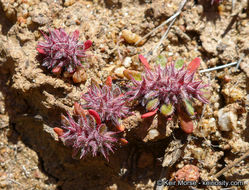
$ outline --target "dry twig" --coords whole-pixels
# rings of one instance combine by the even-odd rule
[[[162,23],[162,24],[158,26],[150,32],[143,37],[138,41],[134,44],[136,45],[140,43],[138,42],[140,42],[149,36],[160,28],[164,26],[165,25],[170,22],[173,23],[174,23],[174,22],[178,15],[180,15],[180,14],[182,10],[182,9],[186,3],[187,1],[188,0],[183,0],[179,6],[178,11],[168,19]],[[165,35],[164,33],[165,38],[166,36],[167,34]],[[168,33],[167,32],[169,29],[165,32]],[[170,28],[170,27],[171,26],[167,27]],[[160,42],[162,40],[161,38]]]
[[[240,57],[239,61],[230,63],[228,64],[223,65],[215,67],[202,70],[198,71],[201,73],[207,72],[220,69],[228,67],[235,65],[236,65],[236,72],[240,64],[244,57],[244,55],[243,53]]]
[[[165,21],[160,25],[155,28],[150,32],[144,36],[138,41],[134,44],[136,45],[140,43],[140,42],[152,34],[160,28],[167,24],[171,21],[175,19],[181,12],[176,12],[175,14],[170,17],[170,18]]]
[[[243,160],[249,156],[249,150],[247,150],[247,151],[244,155],[239,158],[235,160],[230,164],[228,165],[213,176],[214,178],[218,178],[219,177],[224,173],[236,165]]]
[[[236,0],[232,0],[232,12],[234,9],[234,5],[235,7]]]
[[[240,64],[244,57],[244,54],[241,55],[236,67],[236,71],[237,71],[240,65]]]
[[[183,0],[180,4],[177,12],[178,14],[178,15],[174,17],[167,29],[166,31],[158,43],[154,49],[152,53],[152,57],[155,51],[156,52],[164,40],[167,36],[171,27],[174,23],[177,17],[181,12],[183,8],[187,1],[188,0]],[[148,57],[148,61],[150,60]]]
[[[171,27],[174,23],[176,19],[177,18],[174,18],[168,27],[166,31],[162,37],[159,42],[156,46],[152,52],[152,57],[154,54],[154,52],[156,52],[164,40],[167,36]],[[148,60],[149,62],[149,59]]]
[[[231,63],[219,66],[207,69],[201,70],[198,72],[202,73],[211,71],[220,69],[235,65],[239,64],[237,63],[239,62],[234,62],[232,63]]]

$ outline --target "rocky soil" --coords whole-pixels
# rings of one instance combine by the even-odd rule
[[[224,0],[220,6],[211,6],[209,1],[204,0],[196,1],[188,1],[158,51],[153,54],[149,54],[155,47],[166,30],[168,26],[163,27],[137,46],[126,35],[136,34],[138,39],[152,30],[176,12],[181,0],[63,0],[0,0],[0,189],[56,189],[71,190],[90,189],[94,190],[101,189],[118,190],[126,189],[151,189],[156,188],[156,181],[160,179],[170,179],[173,173],[187,164],[192,164],[200,168],[200,180],[209,180],[219,171],[227,165],[244,154],[249,148],[249,55],[249,1],[243,0],[237,0],[233,8],[231,0]],[[120,84],[127,83],[127,79],[123,75],[123,69],[143,70],[142,66],[138,60],[138,53],[151,58],[151,64],[160,53],[173,60],[182,58],[188,63],[196,57],[202,58],[200,70],[237,61],[242,57],[242,61],[239,66],[228,67],[224,69],[201,73],[197,76],[210,85],[210,103],[204,106],[198,102],[194,105],[198,115],[196,122],[196,127],[193,134],[185,135],[179,127],[177,120],[167,121],[162,116],[158,115],[151,119],[141,119],[142,109],[134,108],[135,114],[127,118],[123,121],[126,128],[124,135],[130,143],[126,146],[118,147],[115,154],[111,155],[109,163],[101,156],[94,158],[90,156],[81,160],[72,159],[70,148],[65,147],[54,132],[53,127],[60,126],[60,113],[72,112],[73,103],[79,100],[82,93],[86,91],[91,79],[95,78],[101,84],[109,74]],[[74,84],[71,79],[64,76],[56,76],[41,66],[41,61],[36,50],[37,43],[43,39],[40,31],[47,32],[51,28],[64,28],[67,32],[80,31],[80,40],[84,41],[88,39],[93,40],[93,46],[89,52],[90,56],[83,62],[87,75],[86,81],[80,84]],[[219,180],[237,180],[246,182],[243,186],[234,186],[235,189],[249,189],[249,157],[219,176]],[[220,186],[198,186],[194,188],[221,189]],[[178,189],[175,187],[165,187],[165,189]]]

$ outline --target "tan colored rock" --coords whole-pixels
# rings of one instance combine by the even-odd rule
[[[236,84],[227,83],[224,87],[223,86],[222,92],[225,96],[226,102],[228,103],[232,103],[240,101],[244,98],[245,94],[245,92],[241,87]],[[237,80],[242,80],[240,79],[239,79]]]
[[[122,66],[117,68],[116,68],[114,72],[117,76],[123,78],[124,77],[123,72],[125,69],[126,68]]]
[[[148,135],[148,139],[151,140],[152,140],[159,136],[159,133],[157,129],[151,129],[150,131],[149,129]]]
[[[136,43],[140,40],[141,40],[142,37],[134,33],[133,33],[129,30],[123,30],[122,32],[122,36],[125,40],[126,42],[130,44],[134,44]],[[143,45],[145,41],[143,40],[141,41],[140,41],[138,45]]]
[[[181,157],[183,144],[182,143],[180,140],[175,140],[177,141],[171,141],[167,148],[166,148],[162,164],[162,167],[169,167],[175,164],[180,157]]]
[[[72,5],[77,1],[75,0],[65,0],[64,5],[65,6],[67,7]]]
[[[202,148],[198,147],[194,149],[192,149],[192,152],[194,156],[197,160],[204,160],[206,156],[205,152]]]
[[[131,65],[132,61],[131,57],[126,57],[123,62],[124,63],[122,63],[125,68],[129,68]]]
[[[87,75],[84,68],[78,68],[75,73],[74,73],[72,77],[74,82],[74,83],[78,83],[85,82],[87,79]]]
[[[235,153],[242,152],[246,152],[248,150],[249,144],[249,143],[242,140],[238,135],[234,135],[232,139],[231,140],[230,139],[228,143],[231,147],[231,152]]]
[[[203,119],[199,122],[198,123],[198,127],[194,130],[194,134],[200,137],[207,137],[211,134],[216,132],[217,130],[217,123],[216,119],[212,117],[213,118],[207,119]],[[212,111],[211,109],[210,111]]]
[[[230,111],[225,108],[218,110],[218,119],[219,129],[222,131],[230,131],[236,128],[237,124],[237,120],[238,118],[237,114],[236,114],[232,111]]]
[[[177,171],[174,176],[177,182],[178,181],[183,181],[181,180],[188,181],[198,181],[199,177],[200,177],[199,168],[197,166],[191,165],[185,165],[185,166]]]

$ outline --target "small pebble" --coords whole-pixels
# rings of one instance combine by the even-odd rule
[[[117,68],[116,68],[114,72],[117,76],[123,78],[124,77],[123,72],[125,69],[126,68],[122,66]]]
[[[234,88],[230,86],[226,86],[228,87],[222,90],[222,92],[227,96],[225,97],[227,101],[228,102],[230,103],[242,100],[244,97],[244,93],[242,89],[240,88]]]
[[[217,102],[215,103],[214,104],[214,108],[217,109],[219,108],[219,103]]]
[[[129,30],[123,30],[122,32],[122,36],[125,40],[126,42],[130,44],[134,44],[140,40],[141,40],[141,36],[137,35],[138,34],[133,33]],[[145,41],[143,40],[139,42],[138,45],[143,45]]]
[[[117,190],[118,188],[119,187],[115,184],[112,184],[112,185],[106,188],[105,190]]]
[[[173,52],[168,52],[168,56],[173,56]]]
[[[131,57],[126,57],[123,62],[123,66],[127,68],[129,68],[131,65],[132,61]]]
[[[188,181],[198,181],[199,177],[200,177],[199,168],[197,166],[191,165],[185,165],[184,167],[180,169],[175,173],[175,177],[176,181],[183,181],[181,180]]]
[[[237,125],[237,115],[232,111],[225,110],[227,109],[225,108],[218,110],[218,119],[219,129],[222,131],[230,131],[236,127]]]
[[[205,156],[205,152],[202,148],[198,147],[194,149],[193,148],[192,153],[195,159],[196,158],[198,160],[204,160],[206,155]]]
[[[75,84],[76,83],[80,83],[86,81],[87,77],[87,75],[84,69],[85,68],[78,68],[76,72],[74,73],[72,77]]]
[[[64,5],[65,6],[67,7],[73,5],[75,2],[75,0],[65,0]]]
[[[159,136],[159,133],[157,129],[151,129],[148,133],[148,139],[151,140],[152,140]]]

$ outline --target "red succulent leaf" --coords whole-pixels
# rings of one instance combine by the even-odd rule
[[[105,83],[107,86],[112,87],[112,77],[110,76],[108,76]]]
[[[60,74],[62,70],[62,67],[60,66],[58,66],[54,68],[53,67],[52,72],[55,74]]]
[[[123,93],[118,96],[120,98],[125,96],[125,94]]]
[[[101,123],[101,119],[99,115],[95,110],[89,109],[88,111],[90,115],[92,115],[95,119],[97,124],[100,125]]]
[[[124,125],[117,125],[116,128],[121,132],[123,132],[125,129]]]
[[[85,48],[85,50],[89,49],[92,45],[92,41],[91,40],[87,40],[84,44]]]
[[[184,112],[178,109],[178,118],[180,122],[180,125],[183,131],[188,134],[192,133],[194,129],[194,125],[193,122],[189,116],[185,113],[182,113]]]
[[[141,116],[142,119],[150,117],[156,114],[158,110],[158,108],[153,111],[146,113]]]
[[[54,130],[54,131],[58,136],[62,136],[64,132],[63,133],[63,129],[56,127],[52,129]]]
[[[197,57],[196,59],[195,57],[194,61],[193,59],[189,65],[188,64],[187,70],[191,73],[195,72],[199,67],[200,65],[200,58]]]
[[[150,66],[148,62],[144,56],[143,55],[139,55],[139,58],[141,62],[146,68],[150,70]]]
[[[37,51],[42,54],[46,54],[44,50],[40,48],[36,48]]]
[[[179,117],[180,123],[182,129],[185,133],[190,134],[193,132],[194,128],[194,126],[192,120],[184,120],[183,118]]]
[[[124,138],[120,138],[119,140],[122,145],[124,145],[128,144],[128,141]]]

